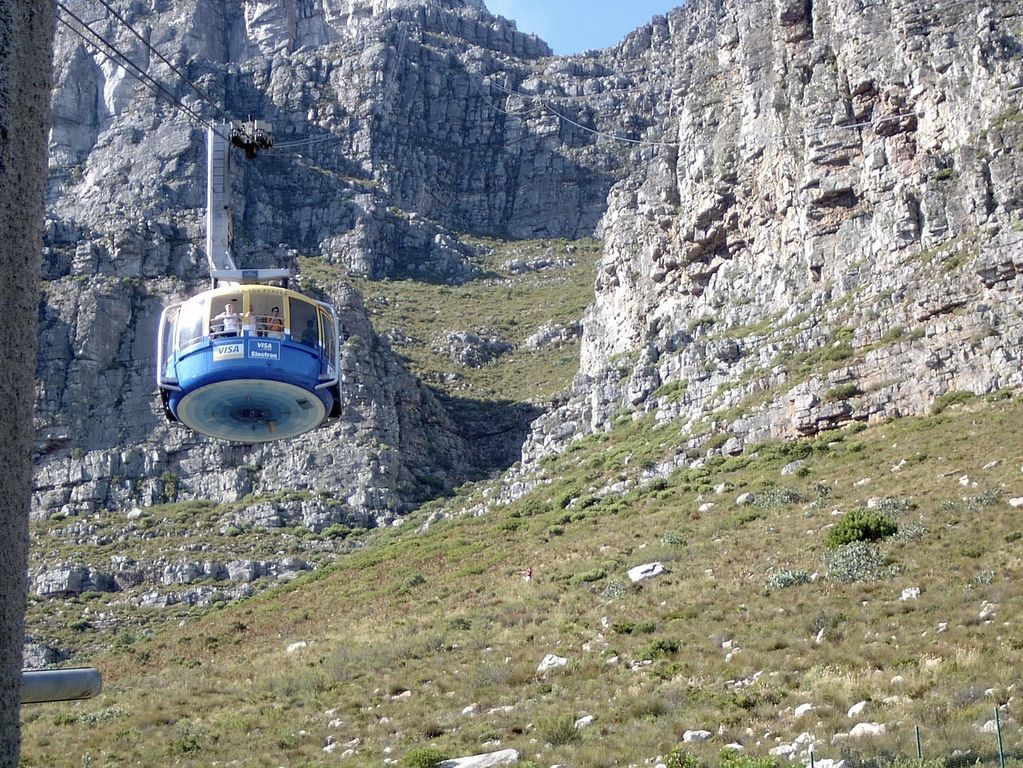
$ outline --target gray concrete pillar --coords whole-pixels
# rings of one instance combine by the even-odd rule
[[[52,53],[55,5],[48,0],[0,0],[0,311],[5,319],[0,337],[0,557],[0,768],[17,768],[20,749],[20,704],[22,655],[27,584],[28,520],[31,485],[32,424],[43,214],[43,194],[46,171],[52,80]]]

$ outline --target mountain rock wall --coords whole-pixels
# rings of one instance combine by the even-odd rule
[[[43,297],[41,304],[34,517],[41,518],[191,498],[233,499],[283,489],[322,489],[347,506],[350,521],[385,523],[436,492],[507,463],[518,452],[532,409],[487,415],[471,404],[443,403],[413,378],[371,327],[360,298],[343,276],[461,282],[477,274],[457,233],[519,237],[592,235],[605,208],[607,192],[629,160],[618,144],[592,131],[622,131],[638,137],[656,124],[618,105],[616,93],[637,87],[636,74],[622,74],[598,56],[567,63],[551,57],[546,44],[487,11],[482,3],[452,0],[308,0],[279,3],[200,0],[111,3],[140,36],[135,36],[112,13],[96,14],[91,4],[69,0],[68,8],[162,86],[156,94],[71,30],[80,24],[65,12],[56,45]],[[251,116],[273,122],[277,146],[253,160],[236,159],[234,201],[237,262],[249,267],[296,266],[298,255],[317,258],[335,274],[319,294],[337,306],[347,340],[343,349],[344,416],[337,425],[286,443],[253,448],[214,442],[164,425],[153,394],[153,347],[160,308],[203,289],[208,279],[204,253],[205,130],[181,108],[210,121]],[[543,106],[551,102],[591,130],[572,127]],[[482,429],[477,421],[494,417],[501,429]]]
[[[1023,4],[1015,0],[977,6],[954,2],[844,0],[719,2],[693,2],[653,24],[643,55],[671,86],[672,146],[646,148],[636,170],[612,189],[603,225],[607,250],[596,281],[596,300],[584,322],[582,372],[569,403],[539,421],[523,452],[527,463],[625,415],[675,423],[694,434],[688,453],[735,452],[764,438],[802,436],[851,422],[924,412],[941,395],[959,389],[982,395],[1023,385],[1019,350],[1023,341],[1019,296],[1023,249]],[[638,35],[622,44],[620,52],[640,44]]]
[[[1020,182],[1023,0],[1007,0],[981,8],[953,0],[696,0],[634,32],[613,49],[563,59],[478,3],[448,0],[294,0],[282,3],[163,0],[148,6],[114,3],[162,55],[158,57],[109,15],[93,25],[171,91],[156,97],[64,28],[58,38],[38,384],[37,517],[166,500],[169,474],[177,495],[230,499],[287,488],[328,489],[356,520],[387,522],[438,490],[503,465],[530,412],[507,415],[502,445],[483,444],[485,412],[439,399],[416,381],[372,329],[360,299],[343,276],[461,282],[477,276],[463,234],[517,238],[603,235],[607,247],[583,329],[582,372],[563,405],[537,420],[521,451],[525,465],[623,417],[670,422],[694,436],[676,465],[708,452],[734,452],[765,438],[808,434],[852,422],[923,411],[941,394],[964,389],[980,395],[1023,385],[1017,354],[1023,334],[1016,298],[1023,236]],[[152,396],[152,345],[160,306],[204,287],[202,130],[168,103],[171,97],[209,120],[252,115],[275,124],[275,149],[235,168],[237,259],[248,266],[292,266],[304,255],[338,276],[321,289],[339,308],[348,340],[343,350],[345,416],[338,425],[282,446],[230,447],[164,426]]]

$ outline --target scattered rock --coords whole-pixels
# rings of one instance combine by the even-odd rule
[[[712,735],[711,731],[703,730],[688,730],[684,732],[682,740],[686,743],[701,743],[707,741]]]
[[[979,620],[987,622],[994,619],[998,605],[987,601],[983,601],[979,614]]]
[[[862,722],[857,724],[850,730],[848,735],[852,738],[859,738],[877,736],[883,735],[886,731],[886,725],[874,722]]]
[[[481,368],[494,360],[501,355],[511,351],[514,346],[497,338],[483,338],[473,333],[465,331],[452,331],[447,333],[434,343],[433,348],[437,353],[444,355],[464,366],[471,368]]]
[[[494,752],[442,761],[438,764],[438,768],[490,768],[494,766],[511,764],[519,761],[519,752],[514,749],[507,749]]]
[[[537,673],[544,673],[550,670],[566,666],[568,663],[568,658],[560,657],[552,653],[548,653],[542,660],[537,669]]]
[[[523,347],[530,350],[541,350],[559,346],[576,340],[581,336],[582,328],[580,322],[566,325],[547,323],[526,339],[523,343]]]
[[[665,568],[661,562],[654,562],[634,567],[628,570],[628,576],[633,583],[665,573]]]
[[[57,664],[69,658],[70,654],[64,651],[36,641],[29,637],[25,641],[23,647],[23,658],[22,665],[24,669],[40,669]]]
[[[805,465],[805,461],[800,459],[799,460],[795,460],[787,464],[781,469],[780,474],[783,476],[789,476],[795,474],[799,469]]]
[[[574,726],[577,730],[585,728],[591,725],[595,722],[595,716],[591,715],[588,715],[581,717],[575,721]]]

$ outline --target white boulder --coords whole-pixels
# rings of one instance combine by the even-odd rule
[[[568,658],[560,657],[552,653],[548,653],[542,660],[537,669],[537,673],[544,673],[550,670],[566,666],[568,663]]]
[[[630,568],[628,572],[628,576],[633,583],[656,576],[664,572],[665,568],[661,562],[654,562]]]
[[[519,752],[513,748],[489,753],[443,761],[438,764],[439,768],[490,768],[497,766],[511,764],[519,761]]]
[[[858,738],[875,736],[879,736],[885,734],[886,728],[884,724],[873,722],[862,722],[855,725],[849,732],[849,736],[853,738]]]
[[[858,702],[850,707],[847,712],[847,717],[851,719],[860,716],[868,704],[868,702],[864,700],[859,702]]]

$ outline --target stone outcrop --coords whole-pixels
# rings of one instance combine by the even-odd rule
[[[346,276],[461,282],[476,277],[475,250],[455,233],[518,237],[591,235],[604,211],[607,192],[629,160],[621,145],[591,132],[622,133],[638,139],[656,128],[656,115],[638,116],[637,104],[658,99],[634,93],[642,73],[620,71],[613,60],[594,56],[568,60],[552,58],[548,46],[473,0],[327,0],[219,5],[208,0],[178,0],[147,9],[122,1],[112,5],[160,55],[136,38],[112,15],[86,14],[94,28],[168,89],[157,96],[63,26],[57,38],[38,378],[36,471],[33,513],[35,519],[194,498],[233,501],[259,491],[318,489],[332,494],[332,521],[386,523],[437,492],[511,462],[532,413],[517,408],[498,416],[501,429],[478,429],[411,376],[372,326]],[[311,256],[334,275],[322,296],[338,308],[346,340],[342,353],[344,414],[338,425],[284,444],[244,449],[168,428],[153,397],[153,341],[160,308],[206,287],[204,233],[205,159],[202,129],[168,102],[168,95],[206,120],[253,116],[273,122],[277,146],[254,160],[235,162],[236,258],[246,266],[296,267],[298,256]],[[591,130],[580,129],[554,115],[552,108]]]
[[[473,248],[456,233],[509,237],[602,235],[607,245],[582,333],[582,372],[561,406],[539,419],[521,452],[526,475],[540,457],[627,414],[674,422],[693,437],[650,472],[666,474],[709,451],[733,453],[765,438],[807,435],[848,423],[921,412],[948,390],[990,391],[1023,385],[1018,359],[1023,330],[1016,300],[1021,264],[1020,0],[978,9],[912,0],[696,1],[641,28],[610,50],[563,59],[480,4],[449,0],[339,0],[231,5],[219,15],[207,0],[183,0],[142,17],[123,10],[192,82],[232,114],[258,115],[275,123],[278,147],[237,171],[239,260],[253,266],[290,265],[307,255],[337,276],[325,293],[339,308],[347,338],[343,353],[345,416],[336,426],[281,446],[238,448],[169,430],[150,398],[153,330],[160,305],[198,289],[203,280],[201,136],[180,117],[66,33],[59,38],[39,378],[36,517],[195,497],[233,501],[264,490],[329,490],[330,502],[316,512],[260,505],[232,525],[388,523],[433,493],[508,462],[519,447],[484,437],[483,419],[523,420],[530,413],[465,415],[467,406],[439,399],[410,375],[371,325],[345,275],[458,282],[478,277]],[[175,96],[214,119],[217,113],[110,18],[99,27],[175,88]],[[568,329],[530,341],[540,347],[575,333]],[[520,474],[510,484],[518,494],[534,484]]]
[[[1022,4],[1013,0],[977,9],[909,0],[887,3],[834,1],[733,3],[708,0],[690,3],[623,42],[618,53],[641,51],[671,93],[672,145],[643,149],[644,164],[613,188],[602,226],[607,245],[596,283],[596,299],[583,323],[582,371],[568,404],[538,421],[523,453],[526,464],[588,432],[607,429],[622,412],[676,423],[695,437],[665,472],[709,451],[734,453],[765,438],[807,435],[848,423],[925,412],[937,396],[958,389],[984,394],[1023,385],[1019,355],[1023,334],[1018,298],[1023,253],[1020,78]]]

